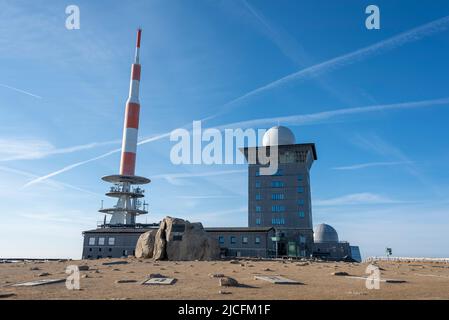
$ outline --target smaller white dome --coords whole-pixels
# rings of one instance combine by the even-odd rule
[[[314,242],[317,243],[330,243],[339,242],[338,235],[336,231],[332,226],[325,224],[320,224],[315,228],[314,233]]]
[[[281,145],[288,145],[295,144],[295,137],[291,130],[289,128],[282,126],[276,126],[271,128],[264,134],[263,138],[263,142],[262,142],[264,147],[270,146]]]

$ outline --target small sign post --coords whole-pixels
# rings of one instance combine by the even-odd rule
[[[392,254],[392,248],[388,248],[387,246],[386,250],[386,254],[388,261],[389,259],[389,258]]]

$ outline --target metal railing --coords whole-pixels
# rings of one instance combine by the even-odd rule
[[[449,258],[435,258],[415,257],[369,257],[364,260],[364,262],[385,261],[389,261],[408,262],[438,262],[449,263]]]

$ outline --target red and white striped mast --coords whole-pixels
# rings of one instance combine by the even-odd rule
[[[135,172],[136,153],[139,121],[140,106],[139,95],[140,78],[141,74],[140,55],[141,29],[139,28],[137,32],[137,38],[135,56],[135,60],[132,65],[131,72],[129,95],[126,105],[124,126],[123,133],[122,150],[120,166],[120,175],[134,176]]]
[[[142,28],[137,30],[137,37],[134,62],[131,68],[131,74],[129,94],[126,104],[122,143],[122,148],[119,175],[114,175],[103,177],[102,179],[115,185],[106,195],[112,197],[118,198],[117,205],[112,208],[100,209],[99,211],[103,213],[112,214],[110,222],[108,226],[122,226],[120,225],[132,226],[136,226],[136,216],[142,214],[146,214],[145,205],[141,208],[142,203],[138,199],[143,197],[144,190],[139,187],[132,187],[132,185],[148,184],[150,180],[143,177],[135,176],[135,171],[137,147],[140,107],[139,92],[141,72],[140,57],[140,49]]]

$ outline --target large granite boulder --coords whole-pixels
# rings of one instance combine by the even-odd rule
[[[154,249],[153,254],[153,258],[156,260],[162,260],[166,258],[166,234],[165,230],[166,228],[166,223],[164,218],[160,224],[159,229],[157,230]]]
[[[152,255],[148,254],[140,256],[142,258],[152,258],[156,260],[182,260],[186,261],[191,260],[212,260],[219,259],[220,255],[220,248],[217,240],[209,235],[204,229],[201,223],[194,223],[178,218],[167,217],[162,220],[159,228],[154,236],[154,241],[150,240],[152,237],[151,231],[144,234],[140,237],[136,247],[136,257],[139,252],[146,253],[152,251]]]
[[[154,249],[155,239],[158,230],[154,229],[146,232],[141,235],[138,240],[136,246],[135,252],[135,256],[138,258],[152,258]]]

